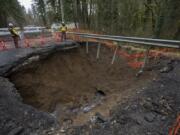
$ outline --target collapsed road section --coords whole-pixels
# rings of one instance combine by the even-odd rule
[[[29,64],[33,61],[37,61],[41,59],[45,59],[47,57],[51,54],[56,52],[60,52],[78,47],[78,45],[72,41],[68,41],[68,42],[58,45],[52,45],[41,48],[42,47],[36,48],[30,48],[12,49],[8,51],[4,51],[0,53],[0,76],[1,74],[0,81],[0,134],[3,135],[15,135],[19,134],[26,135],[33,134],[31,135],[38,134],[47,134],[43,132],[46,130],[52,130],[58,127],[58,125],[57,121],[53,116],[48,113],[40,111],[38,111],[31,106],[23,103],[23,99],[13,83],[11,83],[7,77],[9,73],[10,74],[19,68],[24,65]]]
[[[179,127],[180,101],[180,60],[175,61],[169,60],[166,58],[161,60],[153,69],[158,75],[158,78],[154,78],[151,83],[147,86],[138,90],[137,94],[123,103],[120,103],[115,107],[111,110],[111,114],[108,119],[102,115],[97,114],[92,120],[87,123],[81,126],[77,126],[67,131],[68,135],[82,135],[86,134],[99,135],[180,135]],[[167,70],[170,65],[172,66],[171,70]]]
[[[164,57],[158,58],[144,74],[138,78],[135,76],[138,70],[130,68],[125,59],[118,57],[113,65],[110,64],[113,54],[109,48],[103,46],[101,50],[101,56],[97,61],[96,57],[97,49],[96,44],[89,45],[89,54],[86,54],[86,50],[84,46],[78,46],[71,43],[68,47],[62,46],[53,46],[49,47],[32,49],[12,50],[15,53],[9,52],[4,52],[0,54],[2,61],[0,69],[2,77],[0,79],[1,96],[0,101],[1,106],[0,125],[1,128],[0,133],[5,134],[49,134],[86,135],[129,135],[133,134],[138,135],[161,135],[168,134],[169,130],[180,111],[180,91],[179,87],[180,75],[180,64],[179,60],[174,60]],[[3,57],[8,55],[12,58]]]

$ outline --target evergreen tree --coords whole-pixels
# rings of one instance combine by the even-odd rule
[[[25,21],[24,16],[25,10],[24,8],[20,6],[19,2],[16,0],[0,0],[0,21],[1,19],[0,23],[0,27],[7,27],[8,23],[8,21],[12,21],[17,23],[18,25],[22,26]]]

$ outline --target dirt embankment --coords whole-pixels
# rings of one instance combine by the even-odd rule
[[[84,53],[86,52],[84,47],[66,52],[60,53],[56,53],[46,59],[39,62],[35,62],[28,66],[24,67],[20,70],[11,74],[10,79],[16,86],[23,99],[24,102],[31,105],[40,110],[50,112],[58,118],[62,126],[64,121],[70,120],[71,125],[80,125],[86,122],[97,112],[101,113],[103,116],[108,117],[113,106],[117,105],[119,103],[125,102],[129,98],[134,96],[138,91],[140,89],[147,86],[156,76],[154,72],[146,72],[139,78],[134,77],[138,71],[128,67],[126,60],[118,57],[113,65],[110,65],[113,54],[108,48],[104,47],[101,48],[100,59],[96,61],[96,54],[97,50],[96,46],[91,46],[89,49],[89,54]]]
[[[111,116],[107,119],[101,115],[97,115],[95,119],[86,124],[81,126],[77,126],[72,129],[67,130],[67,135],[84,135],[88,134],[93,135],[168,135],[169,131],[173,126],[177,118],[180,114],[180,61],[169,60],[166,58],[158,62],[152,69],[159,74],[157,79],[154,78],[152,82],[147,87],[143,89],[139,89],[139,93],[125,102],[118,105],[111,111]],[[178,135],[180,134],[180,129],[177,134]]]
[[[0,53],[0,108],[0,135],[34,135],[45,134],[46,130],[51,131],[52,131],[59,127],[59,125],[57,121],[57,119],[47,112],[39,111],[33,107],[27,104],[24,104],[18,90],[16,89],[15,85],[6,78],[4,77],[10,74],[17,69],[18,69],[23,65],[42,59],[44,59],[50,55],[51,54],[57,52],[61,52],[64,50],[68,50],[77,48],[78,46],[75,42],[69,41],[65,43],[61,43],[60,45],[53,45],[34,48],[26,48],[12,49],[1,52]]]

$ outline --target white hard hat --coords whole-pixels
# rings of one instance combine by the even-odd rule
[[[11,27],[14,25],[11,23],[9,23],[8,26]]]

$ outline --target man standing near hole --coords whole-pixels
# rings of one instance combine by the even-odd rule
[[[67,27],[63,21],[61,28],[60,26],[61,38],[61,40],[62,42],[66,40],[66,37]]]
[[[15,47],[18,48],[19,48],[19,44],[18,43],[19,37],[20,37],[13,24],[11,23],[9,23],[8,27],[9,25],[9,32],[10,32],[12,37],[14,41]]]

